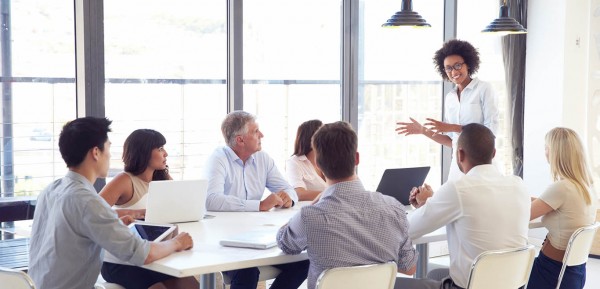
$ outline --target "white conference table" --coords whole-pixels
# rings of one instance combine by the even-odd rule
[[[194,247],[190,250],[179,252],[144,266],[149,269],[177,277],[195,276],[201,275],[201,288],[216,288],[214,273],[219,272],[244,268],[278,264],[300,261],[308,258],[307,253],[303,252],[298,255],[286,255],[277,247],[265,250],[226,247],[219,245],[219,240],[235,234],[259,230],[263,230],[274,233],[295,214],[300,211],[300,205],[289,209],[274,209],[268,212],[207,212],[214,218],[206,218],[200,222],[182,223],[178,224],[180,232],[188,232],[194,240]],[[419,251],[419,272],[424,276],[427,271],[427,263],[428,257],[427,244],[431,242],[442,241],[446,239],[445,229],[443,228],[412,241]]]

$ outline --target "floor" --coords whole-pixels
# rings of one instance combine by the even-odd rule
[[[600,259],[598,259],[590,258],[586,266],[587,270],[586,271],[586,283],[585,288],[588,289],[596,288],[600,288],[600,274],[598,274],[600,271]]]

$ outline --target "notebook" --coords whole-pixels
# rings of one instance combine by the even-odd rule
[[[431,167],[426,167],[397,168],[391,169],[386,169],[383,174],[376,191],[386,195],[392,196],[406,206],[410,205],[409,199],[411,188],[422,186]]]
[[[153,181],[149,183],[146,208],[145,221],[147,222],[163,224],[168,223],[175,223],[199,221],[203,218],[206,211],[205,205],[208,180],[166,180],[164,181]]]
[[[276,246],[276,231],[258,230],[256,231],[252,231],[246,232],[231,236],[220,241],[220,245],[224,246],[233,247],[249,248],[258,249],[268,249]]]

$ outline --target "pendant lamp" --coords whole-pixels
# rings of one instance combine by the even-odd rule
[[[382,27],[394,28],[401,27],[408,27],[425,28],[432,27],[416,12],[412,11],[412,0],[402,0],[402,4],[401,11],[397,12],[388,19],[386,23],[382,24]]]
[[[492,21],[482,32],[485,33],[511,34],[520,34],[527,33],[527,30],[517,21],[513,18],[509,17],[509,8],[505,0],[500,8],[499,18]]]

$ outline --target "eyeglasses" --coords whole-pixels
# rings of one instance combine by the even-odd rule
[[[455,63],[454,65],[450,66],[446,66],[444,69],[446,73],[450,73],[454,70],[460,70],[465,63],[464,62],[462,63]]]

